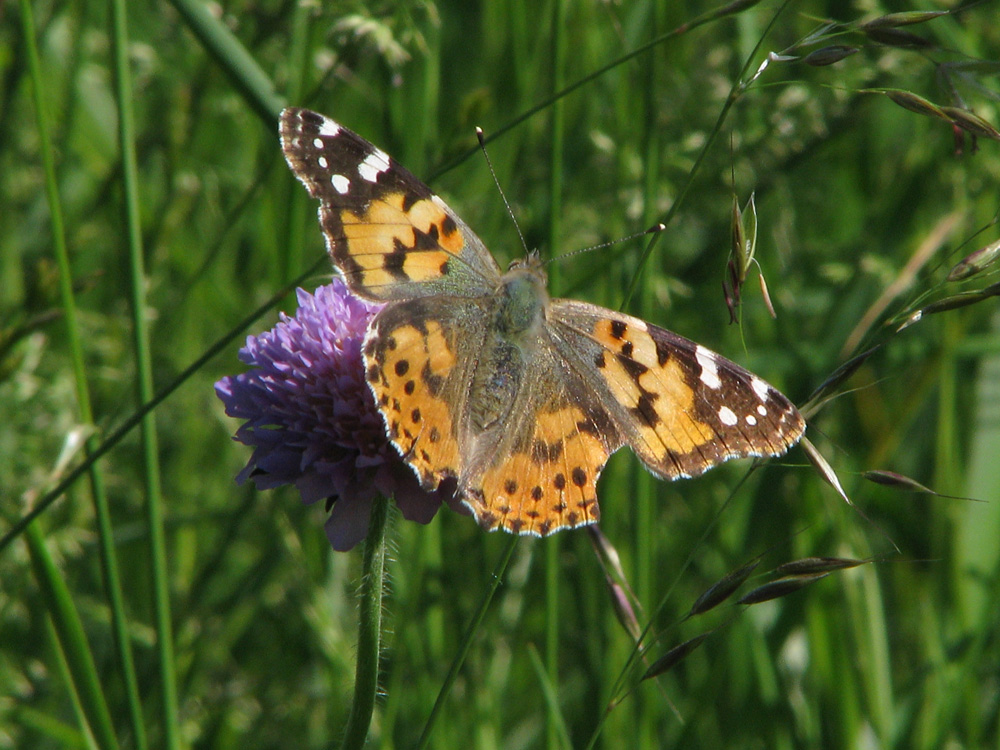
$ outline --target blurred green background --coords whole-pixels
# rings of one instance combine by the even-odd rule
[[[898,336],[891,334],[906,315],[933,301],[997,282],[995,271],[957,284],[944,279],[960,257],[998,239],[1000,143],[903,108],[873,89],[893,88],[1000,123],[1000,29],[995,2],[881,33],[857,25],[888,12],[952,7],[804,1],[782,8],[771,1],[712,17],[709,3],[631,2],[141,3],[117,4],[25,1],[0,5],[0,528],[4,535],[83,456],[82,439],[96,447],[226,334],[236,334],[134,429],[0,552],[0,747],[327,748],[341,737],[353,690],[360,550],[335,555],[323,536],[323,508],[302,506],[294,490],[257,493],[232,481],[248,458],[211,387],[219,377],[243,370],[235,355],[243,339],[295,308],[291,294],[244,331],[239,322],[323,256],[314,207],[281,159],[274,110],[285,102],[321,110],[378,144],[442,194],[505,264],[524,252],[475,142],[475,125],[491,136],[490,155],[529,246],[551,256],[618,239],[670,218],[645,266],[638,262],[649,238],[610,246],[552,265],[553,292],[617,308],[637,278],[627,310],[705,344],[753,370],[800,403],[847,358],[885,342],[810,420],[809,436],[835,469],[856,510],[823,482],[800,448],[748,476],[745,460],[689,482],[658,483],[625,450],[613,458],[601,481],[602,526],[641,605],[635,615],[649,630],[647,664],[689,637],[719,627],[697,651],[654,681],[626,667],[635,642],[620,622],[586,531],[520,541],[429,738],[434,748],[629,747],[918,748],[999,747],[1000,653],[1000,320],[996,298],[924,319]],[[426,527],[392,518],[383,667],[370,747],[414,747],[508,541],[445,509]],[[720,577],[761,554],[764,560],[747,587],[773,579],[774,565],[813,554],[875,560],[775,601],[743,609],[730,604],[682,623],[695,598]],[[751,271],[739,325],[731,325],[723,297],[734,191],[741,205],[756,193],[759,260],[779,317],[770,319]],[[947,499],[867,483],[860,471],[898,471],[943,493],[990,501]],[[831,44],[859,48],[834,66],[809,66],[801,57]],[[102,549],[114,551],[122,593],[116,607],[102,567]],[[122,669],[114,635],[116,608],[135,668]],[[124,157],[118,126],[123,111],[134,162]],[[782,53],[747,87],[768,52]],[[46,191],[47,159],[58,189]],[[330,278],[326,265],[304,287]],[[101,524],[94,496],[108,507]]]

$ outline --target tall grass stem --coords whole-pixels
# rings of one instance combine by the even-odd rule
[[[115,92],[118,117],[118,136],[122,173],[124,227],[127,234],[127,242],[137,400],[140,405],[153,399],[154,389],[146,296],[146,278],[141,226],[138,170],[135,147],[135,132],[127,23],[127,10],[125,0],[109,0]],[[169,750],[178,750],[181,746],[178,722],[176,664],[174,656],[168,573],[161,490],[158,442],[154,415],[150,412],[140,422],[140,431],[142,448],[144,489],[149,537],[157,653],[160,674],[162,737],[163,746]]]

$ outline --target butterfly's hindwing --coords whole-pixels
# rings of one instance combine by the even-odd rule
[[[459,486],[466,489],[464,500],[485,528],[502,528],[513,533],[544,536],[558,530],[596,522],[599,518],[596,484],[607,459],[622,443],[618,430],[601,403],[581,396],[589,392],[587,385],[565,363],[551,347],[542,344],[525,359],[522,383],[513,400],[507,404],[504,421],[476,436],[469,466],[460,479]]]
[[[373,319],[366,337],[363,352],[367,380],[384,419],[388,436],[418,477],[425,489],[435,489],[445,479],[458,476],[462,469],[467,448],[463,443],[463,416],[468,409],[469,384],[473,378],[474,361],[464,354],[466,346],[473,346],[486,335],[485,312],[478,301],[458,298],[442,306],[421,297],[387,306]]]
[[[307,110],[288,108],[282,112],[280,127],[282,146],[287,162],[312,195],[320,200],[320,221],[331,258],[353,292],[380,301],[446,294],[466,297],[481,296],[492,291],[500,274],[495,262],[482,243],[441,198],[381,150],[329,118]]]

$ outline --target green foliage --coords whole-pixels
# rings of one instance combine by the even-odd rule
[[[237,370],[238,337],[264,328],[295,305],[290,294],[242,333],[240,321],[315,263],[323,251],[313,207],[280,158],[273,110],[281,98],[331,114],[432,182],[504,263],[524,253],[474,140],[478,124],[528,245],[549,257],[620,238],[665,221],[644,264],[648,236],[554,263],[556,292],[617,308],[635,284],[627,309],[705,344],[758,372],[800,404],[847,358],[885,343],[810,413],[810,435],[858,509],[845,505],[797,450],[747,475],[747,461],[670,485],[649,478],[626,451],[614,456],[601,482],[602,532],[619,555],[623,582],[584,531],[519,541],[494,597],[487,596],[510,538],[483,534],[470,519],[445,510],[426,528],[390,518],[380,697],[369,741],[371,747],[416,746],[442,686],[447,685],[427,747],[713,747],[983,747],[998,745],[1000,546],[1000,324],[994,290],[998,272],[991,266],[946,282],[952,265],[997,241],[1000,99],[1000,28],[990,3],[945,15],[904,13],[860,25],[899,7],[867,3],[864,17],[845,3],[743,4],[729,13],[692,3],[222,3],[144,3],[126,4],[130,96],[119,91],[111,4],[24,2],[0,14],[0,328],[0,533],[7,534],[50,489],[140,409],[134,327],[147,326],[154,393],[165,390],[224,335],[238,334],[154,409],[154,441],[132,430],[0,551],[0,747],[113,747],[326,747],[343,737],[354,685],[361,551],[335,555],[324,538],[322,507],[303,507],[294,491],[256,492],[232,481],[248,457],[211,386]],[[764,560],[736,597],[779,577],[762,572],[803,556],[873,559],[764,604],[723,604],[685,620],[701,593],[760,555]],[[734,191],[739,205],[756,196],[756,255],[779,316],[771,320],[750,268],[735,326],[723,298]],[[867,470],[895,471],[942,493],[991,503],[936,497],[863,481]],[[130,185],[118,133],[123,105],[133,111],[137,182]],[[626,581],[639,598],[632,610],[646,650],[637,660],[622,597]],[[153,555],[158,520],[149,503],[160,503],[166,560]],[[138,228],[145,274],[129,256],[130,228]],[[156,577],[168,585],[169,611],[157,617]],[[552,103],[555,90],[608,67]],[[136,198],[137,225],[125,213],[127,196]],[[173,654],[156,647],[172,629]],[[116,646],[116,621],[131,648]],[[446,681],[465,645],[469,656]]]

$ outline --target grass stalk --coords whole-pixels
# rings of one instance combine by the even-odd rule
[[[548,738],[549,746],[555,750],[571,750],[573,746],[567,726],[561,710],[558,691],[555,684],[551,682],[546,667],[534,646],[530,644],[527,650],[531,665],[537,677],[542,694],[546,704],[546,714],[548,718],[548,726],[555,728],[555,739]]]
[[[654,552],[657,526],[655,522],[657,486],[653,477],[638,464],[632,469],[635,480],[635,524],[634,583],[636,595],[641,606],[649,607],[653,597],[652,584],[653,572],[656,568]],[[658,119],[656,90],[659,84],[659,62],[662,55],[650,54],[644,67],[644,118],[641,126],[644,150],[642,183],[643,205],[643,227],[650,227],[656,221],[657,191],[660,184],[661,140]],[[636,741],[638,747],[647,748],[656,743],[650,735],[648,724],[640,720],[648,709],[644,704],[652,698],[644,691],[638,690],[632,708],[639,731]],[[649,320],[656,320],[654,274],[642,274],[644,281],[639,306],[642,316]],[[661,27],[662,4],[653,2],[649,8],[649,24],[651,37],[656,38]]]
[[[33,570],[57,636],[58,647],[62,650],[73,683],[69,687],[87,719],[82,731],[90,731],[100,750],[112,750],[119,747],[108,705],[82,623],[67,586],[46,547],[40,523],[36,522],[25,530],[24,537],[27,543]]]
[[[189,28],[219,65],[233,84],[243,95],[263,121],[275,124],[285,101],[276,93],[272,81],[238,39],[222,20],[212,15],[207,4],[196,0],[171,0],[171,4],[183,17]]]
[[[22,0],[21,9],[32,88],[52,231],[52,244],[59,271],[59,293],[73,370],[77,401],[82,424],[94,424],[93,412],[73,287],[72,271],[67,247],[62,208],[53,156],[48,115],[43,95],[42,83],[45,79],[36,47],[33,15],[30,2]],[[140,697],[128,634],[128,625],[114,545],[113,528],[101,468],[95,462],[88,473],[97,523],[102,575],[111,610],[112,626],[119,664],[125,686],[126,701],[134,744],[137,750],[145,750],[147,744]],[[96,449],[99,441],[92,435],[86,439],[86,454],[91,455]]]
[[[546,604],[545,647],[545,671],[552,698],[553,710],[546,712],[546,747],[552,750],[562,747],[557,710],[559,703],[560,592],[560,557],[561,537],[555,536],[545,539],[545,600]],[[555,254],[561,241],[562,233],[561,221],[562,211],[565,110],[565,99],[556,99],[551,107],[549,137],[550,145],[548,243],[550,253]],[[564,87],[567,42],[566,37],[566,23],[567,7],[566,0],[555,0],[553,5],[551,65],[553,90],[558,91]],[[558,263],[549,266],[549,288],[558,289]]]
[[[422,750],[427,747],[435,724],[446,699],[468,654],[474,637],[502,581],[503,577],[519,538],[512,535],[509,539],[506,547],[493,571],[490,584],[484,594],[470,624],[459,645],[459,650],[451,665],[422,731],[416,750]]]
[[[135,130],[132,106],[133,98],[128,53],[127,9],[124,0],[109,0],[115,92],[118,114],[118,132],[122,171],[124,222],[127,235],[134,354],[136,365],[137,402],[141,404],[150,401],[154,395],[149,327],[146,311],[146,280],[141,233],[138,171],[135,148]],[[177,687],[169,596],[169,583],[164,532],[158,444],[154,414],[148,413],[140,424],[148,531],[150,538],[153,600],[161,685],[163,747],[176,750],[182,745],[178,729]]]

